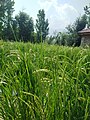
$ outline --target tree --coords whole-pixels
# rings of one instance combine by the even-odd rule
[[[12,19],[12,15],[14,10],[13,5],[14,7],[14,0],[1,0],[0,3],[0,25],[1,37],[5,38],[6,39],[10,39],[11,37],[11,26],[10,26]],[[3,37],[2,35],[3,33]]]
[[[90,5],[85,7],[84,8],[85,13],[87,16],[87,23],[89,28],[90,26]]]
[[[38,18],[36,20],[36,27],[37,37],[37,41],[40,42],[42,41],[40,40],[45,41],[46,36],[47,36],[49,31],[49,27],[47,26],[49,26],[48,19],[45,20],[45,13],[43,9],[41,10],[39,10],[37,16]]]
[[[87,17],[85,13],[84,15],[78,18],[77,19],[75,23],[75,30],[76,32],[80,31],[85,28],[85,27],[87,23]]]
[[[3,6],[4,2],[5,1],[1,0],[0,3],[0,40],[2,38],[2,34],[3,24],[3,19],[5,14],[4,5]]]
[[[18,24],[15,18],[13,18],[11,23],[11,27],[13,36],[12,40],[17,41],[18,41],[19,35]]]
[[[20,12],[19,14],[15,16],[15,18],[18,24],[19,35],[19,39],[25,42],[29,41],[33,42],[33,38],[34,26],[33,21],[31,17],[28,16],[30,15],[28,15],[24,12]]]
[[[73,24],[73,25],[70,25],[68,27],[65,28],[68,30],[68,33],[70,35],[70,44],[68,43],[70,45],[71,44],[71,45],[80,46],[80,43],[81,43],[81,37],[78,35],[78,31],[81,31],[82,29],[84,29],[87,23],[87,16],[84,14],[84,15],[82,15],[82,16],[76,19],[76,21]],[[68,42],[69,42],[69,41]]]
[[[77,19],[75,23],[75,25],[76,37],[77,39],[75,41],[75,46],[80,46],[81,42],[81,36],[78,35],[78,31],[80,31],[85,28],[85,27],[87,23],[87,16],[84,14],[82,17]]]

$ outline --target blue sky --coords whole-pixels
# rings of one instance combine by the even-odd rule
[[[34,23],[37,17],[37,14],[39,9],[43,9],[45,10],[46,18],[48,18],[49,22],[50,34],[51,34],[56,31],[59,32],[59,31],[63,31],[67,25],[73,23],[77,17],[78,17],[84,13],[84,9],[83,11],[84,6],[89,5],[90,1],[90,0],[15,0],[15,7],[14,5],[15,10],[14,15],[18,14],[20,10],[21,12],[22,10],[28,14],[32,17],[33,17]]]

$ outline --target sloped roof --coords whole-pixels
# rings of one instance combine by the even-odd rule
[[[90,28],[86,28],[88,29],[84,29],[78,32],[80,35],[90,35]]]

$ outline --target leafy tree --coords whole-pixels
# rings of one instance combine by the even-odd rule
[[[11,23],[11,27],[13,36],[12,40],[17,41],[19,37],[19,35],[18,24],[15,18],[13,18]]]
[[[90,5],[85,7],[84,6],[85,13],[87,16],[87,23],[89,28],[90,26]]]
[[[0,3],[0,38],[2,38],[2,35],[3,25],[5,17],[5,7],[6,9],[5,4],[6,1],[5,0],[1,0]]]
[[[49,31],[49,27],[47,26],[49,26],[48,19],[45,20],[45,13],[43,9],[41,10],[39,10],[37,16],[38,18],[36,20],[36,27],[37,37],[37,41],[40,42],[42,41],[40,40],[45,41],[46,36],[47,36]],[[41,39],[41,37],[42,37],[42,38]]]
[[[82,17],[78,18],[77,19],[75,23],[75,30],[76,32],[80,31],[85,28],[87,21],[87,16],[84,14]]]
[[[52,37],[52,35],[47,38],[46,41],[48,44],[52,44],[63,45],[63,46],[67,45],[67,40],[66,42],[68,35],[68,34],[64,32],[57,32],[59,33],[55,33]]]
[[[85,28],[87,21],[87,16],[85,14],[81,16],[82,17],[77,18],[75,22],[74,21],[73,25],[69,25],[65,28],[68,30],[68,33],[74,33],[80,31]]]
[[[75,41],[75,46],[80,46],[81,42],[81,37],[78,35],[78,31],[80,31],[85,28],[85,27],[87,23],[87,16],[84,14],[82,17],[77,19],[75,23],[76,29],[75,27],[76,31],[76,37],[77,39]]]
[[[68,35],[69,33],[70,39],[70,43],[67,44],[71,45],[80,46],[81,41],[81,37],[78,35],[78,31],[80,31],[85,28],[85,27],[87,23],[87,17],[84,13],[84,15],[76,19],[76,20],[73,25],[68,25],[70,26],[66,27]],[[68,42],[69,42],[69,41],[68,40]],[[72,42],[71,43],[71,41],[72,41]]]
[[[19,35],[19,39],[20,39],[25,42],[29,41],[33,42],[33,38],[34,26],[33,21],[31,17],[28,16],[30,15],[28,15],[24,12],[20,12],[19,14],[15,16],[15,18],[18,24]]]
[[[10,26],[12,19],[12,15],[14,10],[13,5],[14,7],[14,0],[1,0],[0,3],[0,24],[1,38],[3,33],[3,38],[8,39],[12,38],[11,37],[11,26]]]

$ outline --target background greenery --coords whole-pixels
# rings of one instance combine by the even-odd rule
[[[58,34],[57,32],[56,35],[49,36],[49,23],[48,19],[45,18],[45,11],[43,10],[39,10],[37,14],[36,24],[34,24],[33,18],[29,15],[23,11],[20,11],[15,17],[11,17],[13,16],[14,6],[15,1],[13,0],[0,0],[0,39],[2,39],[6,41],[22,41],[27,42],[29,41],[35,43],[40,43],[42,39],[43,42],[47,41],[46,42],[49,44],[54,44],[70,46],[80,46],[81,41],[81,37],[79,36],[78,35],[78,31],[79,31],[85,28],[86,25],[86,23],[89,28],[90,26],[90,7],[89,5],[84,7],[85,14],[76,19],[74,23],[67,26],[66,27],[66,32],[61,32],[60,30]]]

